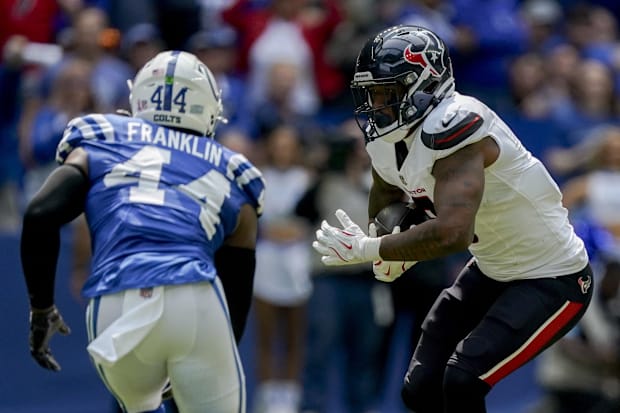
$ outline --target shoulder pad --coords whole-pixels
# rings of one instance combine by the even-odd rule
[[[422,128],[421,137],[423,144],[431,149],[438,150],[448,149],[457,145],[475,133],[484,123],[482,116],[475,112],[461,109],[451,112],[446,112],[442,119],[433,119],[437,122],[431,122],[425,121]]]
[[[234,181],[237,185],[245,194],[249,201],[256,210],[258,215],[262,215],[264,203],[265,191],[265,181],[261,171],[257,168],[242,154],[229,151],[231,155],[228,160],[227,169],[227,174],[228,178]]]
[[[56,157],[56,161],[60,164],[64,163],[66,157],[70,154],[72,150],[81,145],[84,139],[99,139],[107,141],[114,141],[115,132],[114,127],[110,121],[105,115],[99,114],[93,114],[74,118],[67,124],[62,138],[57,148]]]

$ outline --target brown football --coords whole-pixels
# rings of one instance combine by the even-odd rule
[[[395,226],[400,226],[401,232],[409,229],[412,225],[416,225],[428,220],[431,219],[422,208],[417,208],[414,203],[400,202],[396,202],[385,207],[377,213],[374,220],[377,230],[377,235],[380,236],[392,233]]]

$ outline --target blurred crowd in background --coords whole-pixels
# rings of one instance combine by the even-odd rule
[[[523,0],[60,0],[34,1],[0,0],[0,232],[18,232],[24,207],[54,166],[55,150],[67,121],[82,114],[129,109],[127,82],[146,61],[165,48],[194,52],[213,72],[222,91],[227,123],[219,125],[214,138],[241,152],[261,168],[267,180],[265,212],[261,219],[253,312],[256,318],[256,379],[259,384],[251,402],[254,413],[326,412],[334,356],[344,361],[341,376],[346,412],[363,413],[375,410],[385,377],[384,367],[395,321],[405,313],[413,314],[410,342],[416,342],[420,321],[440,290],[451,282],[466,255],[420,264],[392,285],[375,282],[368,267],[325,268],[309,248],[313,230],[323,218],[331,221],[335,208],[345,208],[356,222],[365,222],[370,175],[362,135],[352,115],[349,86],[360,45],[383,28],[398,23],[421,25],[434,31],[449,44],[458,91],[479,97],[506,120],[529,150],[546,164],[562,188],[570,217],[587,244],[596,267],[598,296],[578,328],[539,358],[537,378],[546,395],[533,410],[537,413],[620,412],[620,246],[620,5],[619,1]]]

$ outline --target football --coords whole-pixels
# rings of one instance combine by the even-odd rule
[[[378,236],[386,235],[391,233],[395,226],[400,226],[402,232],[408,229],[413,225],[416,225],[428,220],[431,219],[422,208],[416,207],[414,203],[400,202],[396,202],[385,207],[377,213],[374,220],[376,227]]]

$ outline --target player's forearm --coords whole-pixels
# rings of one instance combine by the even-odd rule
[[[471,242],[473,235],[469,235],[468,231],[461,231],[448,228],[442,223],[437,218],[420,224],[409,230],[404,231],[399,234],[388,235],[382,238],[380,249],[380,256],[385,260],[394,260],[417,261],[429,260],[442,257],[466,250]]]
[[[52,306],[54,302],[54,292],[55,274],[60,246],[60,230],[51,230],[45,226],[41,226],[36,216],[26,213],[24,219],[21,238],[20,251],[22,266],[30,301],[31,307],[40,309]]]
[[[246,248],[233,247],[224,245],[215,253],[215,265],[225,293],[228,305],[232,327],[236,342],[239,343],[244,333],[252,299],[255,267],[256,262],[255,257],[255,250]]]
[[[88,180],[81,170],[73,166],[61,166],[51,174],[26,209],[23,222],[20,249],[22,267],[30,298],[31,306],[35,308],[47,308],[53,304],[54,284],[56,268],[60,246],[60,230],[62,226],[76,218],[84,209],[85,196],[88,190]]]

